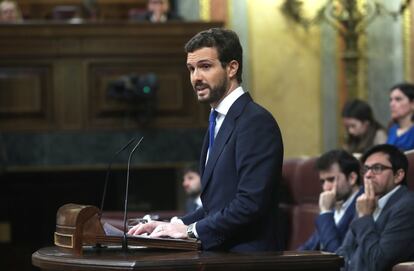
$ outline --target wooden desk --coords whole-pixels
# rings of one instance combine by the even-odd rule
[[[32,256],[32,264],[43,270],[65,271],[104,270],[224,270],[228,271],[233,270],[319,270],[339,270],[343,263],[343,259],[334,254],[317,252],[294,252],[290,251],[280,252],[252,253],[241,254],[237,253],[211,252],[199,252],[193,251],[187,252],[183,252],[141,249],[137,249],[127,253],[123,253],[120,249],[105,249],[98,251],[91,249],[86,249],[83,256],[75,256],[61,251],[56,247],[46,247],[35,252]]]

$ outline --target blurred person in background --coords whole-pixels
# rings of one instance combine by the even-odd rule
[[[364,180],[364,193],[359,196],[356,201],[356,218],[352,221],[341,246],[335,253],[344,257],[345,271],[364,270],[380,271],[391,270],[393,266],[401,262],[414,260],[414,251],[412,247],[414,240],[414,193],[408,190],[407,183],[408,159],[399,149],[392,145],[382,144],[373,147],[363,154],[361,161],[362,166],[361,175]]]
[[[396,85],[391,88],[390,97],[390,108],[392,123],[388,131],[388,136],[387,143],[395,146],[403,151],[414,149],[414,85],[407,83],[402,83]]]
[[[143,21],[147,21],[155,23],[160,23],[170,21],[179,21],[183,19],[172,11],[171,12],[170,4],[169,0],[147,0],[147,11],[139,13],[130,15],[131,20]]]
[[[315,222],[315,231],[304,244],[299,247],[299,250],[319,250],[323,251],[334,252],[340,247],[351,222],[355,215],[355,203],[356,199],[363,191],[360,185],[360,165],[358,160],[351,154],[343,150],[332,150],[321,155],[316,162],[316,167],[318,171],[322,189],[319,198],[319,207],[320,213]]]
[[[201,207],[202,205],[200,197],[201,191],[201,184],[200,177],[198,169],[198,165],[192,164],[184,168],[182,173],[183,179],[182,185],[188,197],[186,204],[186,212],[189,213],[194,211]]]
[[[0,2],[0,23],[6,23],[21,22],[22,18],[20,10],[16,2],[8,0],[5,0]]]
[[[387,139],[387,135],[385,130],[374,117],[370,105],[364,101],[358,99],[354,99],[347,102],[344,106],[342,112],[342,118],[344,126],[346,130],[346,136],[343,148],[350,153],[362,153],[369,149],[372,146],[385,143]]]

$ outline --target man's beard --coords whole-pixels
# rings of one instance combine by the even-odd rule
[[[192,190],[187,192],[189,197],[195,198],[199,196],[200,192],[199,190]]]
[[[228,89],[228,81],[227,77],[223,77],[223,79],[217,86],[213,87],[207,84],[200,83],[196,83],[196,84],[194,88],[195,90],[197,86],[202,85],[208,88],[209,92],[208,97],[204,98],[205,97],[198,97],[199,102],[203,103],[207,103],[210,104],[215,103],[221,100]]]
[[[352,193],[352,190],[342,193],[338,194],[338,190],[336,196],[336,201],[346,201]]]

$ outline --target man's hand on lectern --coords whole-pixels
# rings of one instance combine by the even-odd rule
[[[187,226],[183,224],[171,223],[164,222],[158,221],[153,221],[143,224],[139,224],[135,226],[128,231],[128,234],[133,235],[139,235],[147,233],[151,237],[163,237],[180,238],[184,239],[187,238]]]
[[[166,224],[166,222],[156,221],[151,221],[147,223],[140,223],[132,227],[128,232],[128,234],[133,235],[151,234],[155,229],[158,226],[162,224]]]

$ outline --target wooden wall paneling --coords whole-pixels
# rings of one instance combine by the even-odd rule
[[[106,94],[108,82],[120,76],[135,73],[139,74],[153,72],[159,76],[160,87],[157,97],[157,111],[149,126],[156,128],[186,128],[205,127],[208,113],[207,106],[200,106],[193,93],[185,63],[186,55],[183,48],[184,44],[197,32],[211,27],[218,27],[222,23],[179,23],[157,24],[120,23],[64,24],[29,23],[14,25],[0,25],[0,58],[11,63],[20,63],[19,67],[31,70],[31,64],[36,68],[37,63],[47,63],[43,72],[37,72],[41,79],[39,85],[47,100],[46,113],[40,126],[37,120],[33,123],[17,126],[19,131],[23,126],[32,131],[48,129],[61,130],[132,129],[142,126],[137,121],[140,117],[140,113],[136,105],[109,99]],[[0,127],[15,131],[16,127],[5,123],[14,123],[10,118],[0,123]],[[32,122],[33,118],[27,118],[26,122]]]
[[[43,130],[52,128],[54,125],[52,100],[53,102],[52,75],[52,65],[41,63],[25,63],[17,61],[18,62],[3,62],[0,66],[0,129],[26,130],[37,129]]]
[[[54,82],[56,87],[54,90],[55,95],[54,100],[54,111],[58,125],[57,129],[62,130],[79,130],[84,127],[83,116],[85,114],[84,99],[86,90],[83,84],[84,80],[84,75],[82,61],[79,59],[66,58],[62,59],[55,60],[55,67]]]
[[[143,106],[138,102],[132,102],[109,97],[107,92],[109,81],[121,78],[119,77],[135,74],[139,75],[151,72],[157,75],[159,82],[159,88],[156,94],[156,114],[149,124],[154,127],[198,126],[200,106],[197,102],[188,79],[188,74],[181,57],[176,59],[166,58],[151,59],[149,58],[138,61],[128,61],[116,63],[91,63],[89,79],[90,83],[89,110],[89,123],[92,127],[113,126],[126,126],[131,128],[140,126],[138,114],[145,114]]]
[[[44,19],[51,19],[52,17],[53,8],[57,6],[75,6],[81,8],[83,4],[83,0],[19,0],[18,3],[23,15],[27,19],[33,20]],[[126,19],[128,16],[128,11],[135,8],[142,9],[146,9],[146,0],[97,0],[97,5],[98,18],[96,19],[103,20],[115,20]]]

